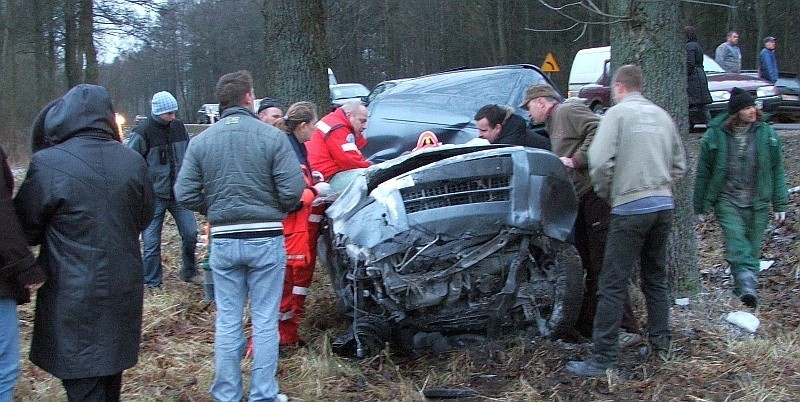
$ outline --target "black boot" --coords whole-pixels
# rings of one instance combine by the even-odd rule
[[[758,282],[756,274],[748,269],[737,273],[734,278],[735,286],[735,293],[739,296],[741,301],[748,307],[755,308],[758,301],[756,288]]]

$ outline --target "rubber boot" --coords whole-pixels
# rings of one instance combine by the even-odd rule
[[[735,284],[735,292],[743,303],[748,307],[753,308],[757,307],[757,291],[756,289],[758,281],[755,273],[749,270],[745,270],[735,274],[734,280]]]

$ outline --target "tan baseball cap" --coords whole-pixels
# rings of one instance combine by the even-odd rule
[[[518,106],[523,109],[527,109],[527,105],[530,100],[535,99],[541,97],[547,97],[555,99],[559,99],[559,96],[554,89],[554,88],[547,84],[536,84],[529,87],[526,91],[524,101]]]

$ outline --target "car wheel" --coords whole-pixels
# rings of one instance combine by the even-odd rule
[[[331,342],[331,350],[336,354],[343,357],[352,358],[367,358],[375,356],[379,354],[390,340],[391,332],[391,328],[384,318],[376,315],[368,314],[363,314],[358,317],[341,336]]]
[[[580,257],[576,248],[571,244],[548,238],[542,244],[541,253],[531,273],[532,280],[536,296],[536,325],[539,335],[544,337],[557,338],[572,329],[578,318],[583,300],[584,280],[584,273]],[[545,283],[549,288],[545,289]]]
[[[390,339],[390,327],[385,318],[375,315],[367,314],[358,317],[357,321],[354,322],[353,326],[356,339],[356,357],[363,358],[377,356]]]
[[[597,102],[596,101],[593,105],[592,103],[591,109],[594,113],[600,115],[604,115],[606,109],[601,103]]]
[[[338,250],[334,244],[334,234],[331,226],[324,217],[320,231],[321,235],[318,244],[318,260],[323,262],[327,267],[332,287],[336,296],[335,307],[338,314],[352,317],[354,308],[354,300],[352,283],[348,278],[353,276],[353,270],[351,265],[344,250]]]

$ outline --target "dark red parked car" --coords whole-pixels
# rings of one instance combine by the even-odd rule
[[[730,92],[735,86],[748,91],[756,98],[756,104],[767,113],[783,113],[786,109],[778,90],[774,85],[762,79],[745,74],[727,73],[710,57],[704,55],[704,67],[708,80],[709,89],[713,102],[707,106],[712,116],[727,110],[727,103],[730,96]],[[580,89],[578,97],[587,99],[587,103],[597,114],[602,114],[611,104],[610,90],[609,83],[611,76],[607,60],[603,75],[599,78],[596,84],[587,85]],[[691,126],[705,123],[703,116],[696,108],[690,108],[689,113]]]

